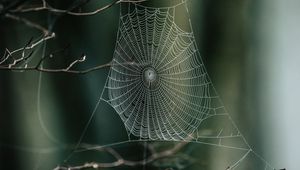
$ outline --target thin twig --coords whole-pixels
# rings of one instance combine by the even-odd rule
[[[29,8],[19,8],[12,10],[9,11],[12,13],[21,13],[32,12],[43,11],[45,10],[54,13],[65,14],[77,16],[89,16],[97,14],[111,7],[120,3],[126,2],[129,3],[137,3],[146,1],[148,0],[114,0],[113,2],[100,8],[97,8],[96,10],[88,12],[75,12],[67,10],[54,8],[44,1],[43,2],[42,6],[33,7]]]
[[[6,13],[8,14],[3,15],[7,18],[15,20],[23,23],[28,26],[32,28],[38,29],[38,30],[42,31],[45,36],[49,34],[49,31],[47,29],[40,25],[29,20],[25,18],[20,17],[12,14]]]

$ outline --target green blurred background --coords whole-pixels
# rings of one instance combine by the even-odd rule
[[[199,49],[210,76],[226,107],[238,127],[254,150],[275,167],[295,170],[300,167],[300,151],[299,147],[300,139],[298,123],[300,119],[298,107],[300,91],[298,88],[300,84],[299,68],[300,60],[299,51],[300,1],[294,0],[188,0],[188,6],[190,10],[192,25]],[[70,151],[70,147],[77,142],[86,124],[103,88],[109,70],[107,68],[83,75],[67,74],[54,74],[34,72],[22,72],[0,71],[0,169],[50,169],[63,162]],[[50,67],[59,67],[64,66],[78,58],[82,53],[86,54],[87,61],[74,67],[79,70],[107,63],[112,59],[118,29],[119,5],[116,5],[106,11],[93,16],[81,17],[65,15],[59,16],[43,12],[32,12],[21,15],[52,29],[56,34],[56,38],[43,45],[34,54],[37,58],[41,56],[45,47],[47,54],[55,50],[70,46],[67,50],[45,64]],[[126,133],[119,118],[112,108],[102,101],[99,110],[92,121],[83,142],[94,144],[104,144],[127,139]],[[20,23],[6,18],[0,15],[0,51],[2,56],[5,48],[12,49],[20,48],[32,37],[37,38],[41,33]],[[192,145],[187,147],[183,152],[193,155],[196,161],[188,165],[185,169],[210,169],[219,168],[214,155],[210,155],[205,146]],[[89,161],[110,160],[107,156],[92,152],[77,154],[68,163],[76,165]],[[118,148],[129,158],[138,159],[143,157],[143,146],[137,143],[124,146]],[[76,1],[46,1],[56,8],[66,9],[76,3]],[[109,0],[94,0],[85,5],[84,10],[91,10],[109,3]],[[152,165],[145,169],[161,169],[166,168]],[[2,1],[6,5],[12,1]]]

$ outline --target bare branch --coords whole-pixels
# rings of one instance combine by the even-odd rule
[[[4,54],[0,60],[0,70],[24,70],[28,69],[27,66],[27,60],[32,56],[34,48],[35,48],[40,45],[44,42],[51,39],[55,37],[55,34],[54,33],[48,34],[47,35],[42,37],[42,38],[37,40],[33,42],[32,37],[25,46],[21,48],[11,51],[10,50],[6,48]],[[26,65],[26,67],[16,67],[16,66],[21,63],[22,63]],[[15,54],[20,53],[21,51],[21,57],[15,58]],[[32,51],[28,54],[30,55],[25,56],[25,52],[30,50]]]
[[[55,37],[55,33],[53,33],[33,42],[32,37],[24,47],[11,51],[8,49],[6,49],[4,54],[0,61],[0,70],[25,72],[23,71],[35,71],[49,73],[64,73],[81,74],[85,74],[102,69],[110,67],[114,65],[134,65],[136,66],[141,64],[132,61],[121,63],[112,63],[112,61],[105,64],[97,65],[93,67],[82,70],[77,70],[73,69],[74,66],[83,62],[86,61],[86,55],[82,54],[79,58],[73,61],[65,67],[61,68],[46,68],[42,66],[45,61],[53,58],[54,54],[59,53],[64,51],[68,48],[66,47],[61,50],[57,50],[51,53],[40,58],[35,64],[26,62],[29,58],[33,57],[34,49],[41,44],[46,41]]]
[[[49,5],[46,1],[43,1],[43,4],[40,6],[27,8],[21,7],[16,8],[18,9],[10,10],[11,13],[24,13],[29,12],[46,11],[53,12],[51,13],[65,14],[77,16],[89,16],[97,14],[111,7],[120,3],[125,3],[123,2],[130,3],[137,3],[146,1],[148,0],[114,0],[113,2],[109,4],[102,7],[96,9],[96,10],[88,12],[75,12],[68,10],[54,8]]]
[[[27,60],[32,56],[34,51],[29,51],[46,41],[55,37],[55,33],[50,33],[50,31],[41,25],[30,20],[16,15],[18,13],[24,13],[28,12],[41,11],[45,10],[54,13],[66,14],[70,15],[79,16],[88,16],[97,14],[117,4],[122,3],[135,3],[147,1],[148,0],[115,0],[111,3],[95,10],[90,12],[73,12],[72,9],[66,10],[53,8],[45,0],[41,0],[41,5],[34,7],[26,7],[23,3],[19,3],[9,7],[7,7],[4,13],[4,17],[10,19],[20,22],[24,24],[29,27],[39,30],[43,33],[44,37],[38,40],[33,43],[30,42],[23,47],[12,51],[6,49],[4,54],[0,61],[0,70],[21,71],[19,72],[28,71],[35,71],[51,73],[65,73],[84,74],[101,69],[111,66],[111,62],[101,65],[96,66],[85,70],[71,70],[75,65],[85,61],[86,57],[87,56],[83,55],[78,59],[70,63],[67,67],[59,69],[55,69],[43,68],[42,65],[44,61],[52,57],[53,55],[46,56],[41,58],[36,65],[32,66],[28,66]],[[16,57],[16,54],[21,52],[21,57]],[[29,56],[24,54],[29,52]],[[130,62],[131,63],[122,63],[125,64],[134,64]],[[22,65],[24,66],[17,66]]]
[[[90,168],[94,169],[105,168],[110,168],[122,166],[128,166],[132,167],[137,166],[141,166],[145,165],[150,164],[157,160],[173,156],[178,152],[185,146],[189,143],[187,142],[180,142],[170,149],[167,149],[162,151],[156,152],[158,151],[152,151],[153,153],[149,156],[141,160],[134,161],[125,159],[125,158],[120,155],[117,151],[110,147],[101,147],[96,149],[97,151],[106,152],[112,155],[116,160],[112,162],[106,163],[94,162],[86,163],[82,165],[76,166],[58,166],[53,170],[80,170]],[[85,147],[89,148],[91,146],[89,145],[85,145]],[[153,149],[155,148],[150,147]]]

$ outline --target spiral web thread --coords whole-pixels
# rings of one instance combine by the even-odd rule
[[[239,166],[241,162],[252,154],[262,162],[264,169],[273,169],[269,163],[256,153],[252,149],[238,129],[223,105],[208,75],[200,56],[192,29],[190,18],[189,21],[190,32],[182,30],[175,22],[176,10],[181,5],[185,7],[187,13],[189,13],[186,2],[182,0],[182,3],[169,7],[157,8],[149,7],[138,4],[129,4],[125,13],[121,9],[118,34],[113,60],[105,86],[101,96],[101,100],[106,102],[113,107],[122,120],[127,131],[129,141],[185,141],[203,144],[240,151],[242,156],[228,168],[233,169]]]

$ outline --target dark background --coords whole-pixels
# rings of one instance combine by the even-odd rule
[[[292,150],[286,147],[289,140],[299,141],[299,135],[292,133],[288,135],[294,124],[285,118],[289,113],[291,118],[297,111],[289,107],[290,102],[298,91],[293,89],[295,84],[291,81],[299,82],[297,76],[287,80],[279,79],[291,73],[285,71],[287,66],[294,68],[293,63],[299,63],[299,56],[295,57],[293,52],[296,46],[285,45],[291,43],[300,45],[294,36],[299,36],[298,31],[288,29],[299,25],[299,21],[294,22],[300,12],[293,12],[300,3],[290,0],[288,5],[283,5],[276,1],[242,0],[188,0],[188,6],[190,10],[192,24],[198,47],[209,74],[226,107],[242,133],[253,148],[275,167],[292,169],[297,167],[297,162]],[[0,169],[50,169],[63,162],[70,151],[69,147],[76,143],[102,91],[108,72],[108,68],[82,75],[59,73],[41,73],[34,71],[22,72],[0,71]],[[118,27],[119,11],[119,5],[115,5],[109,9],[96,15],[90,16],[75,16],[50,14],[44,11],[20,14],[50,28],[56,34],[56,38],[40,46],[33,56],[37,58],[43,54],[43,47],[46,54],[58,49],[62,49],[68,46],[67,50],[59,54],[52,60],[45,64],[50,67],[62,67],[75,60],[83,53],[87,55],[87,61],[74,67],[79,70],[107,63],[112,59]],[[99,110],[93,120],[83,141],[92,144],[105,144],[126,139],[127,135],[118,116],[111,107],[102,101]],[[32,37],[37,38],[41,35],[39,31],[30,28],[19,22],[0,16],[0,51],[1,57],[5,49],[15,49],[22,47]],[[185,169],[212,169],[218,166],[215,160],[215,156],[209,152],[208,146],[191,144],[183,151],[192,155],[197,160]],[[76,154],[68,163],[78,165],[88,161],[109,160],[108,156],[92,152],[88,152],[81,154]],[[117,148],[130,159],[143,158],[143,149],[142,144],[134,143],[127,145],[122,145]],[[67,9],[77,1],[46,1],[53,6],[60,9]],[[89,11],[108,3],[110,1],[92,1],[85,5],[84,10]],[[286,81],[290,84],[294,84],[288,92],[282,81]],[[146,169],[164,169],[151,165]],[[228,156],[218,153],[218,159]],[[255,160],[249,160],[249,164],[256,165]],[[282,64],[284,56],[289,63]],[[299,121],[299,114],[293,119]],[[290,51],[285,53],[276,53],[279,51]],[[282,140],[282,134],[286,134],[286,138]],[[292,74],[300,71],[293,69]],[[10,1],[3,1],[7,5]],[[295,146],[293,142],[288,145]],[[289,28],[288,23],[293,23]],[[278,46],[283,49],[278,51]],[[282,33],[287,35],[278,36]],[[292,31],[297,34],[288,33]],[[38,109],[40,105],[40,116]],[[287,100],[278,100],[282,98]]]

